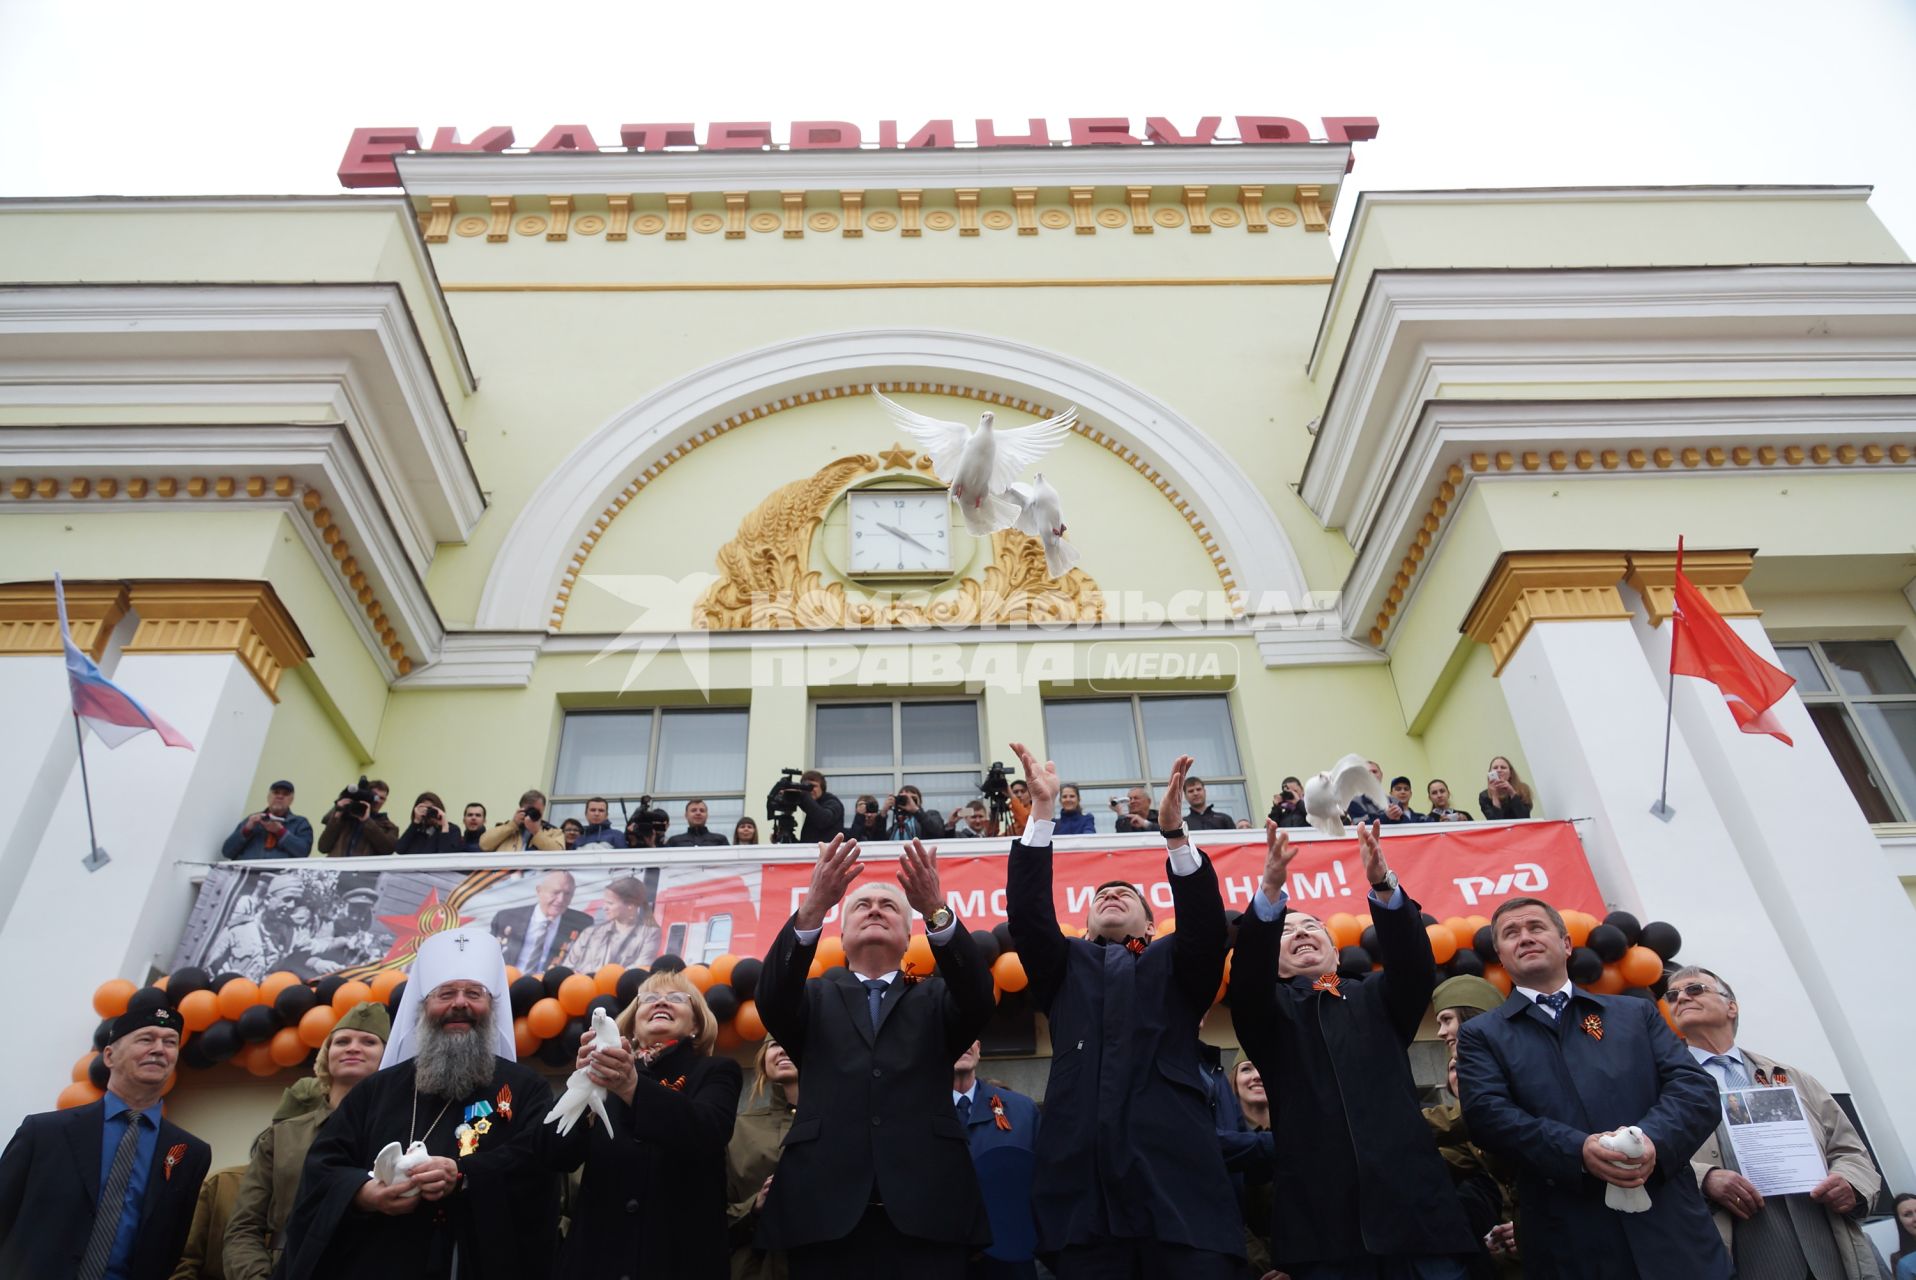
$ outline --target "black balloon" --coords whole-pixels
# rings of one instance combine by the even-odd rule
[[[741,1000],[752,999],[762,972],[762,961],[756,958],[747,958],[741,960],[735,965],[730,984]],[[997,954],[996,942],[994,937],[992,953],[994,959]],[[974,938],[978,938],[984,931],[974,932]]]
[[[658,957],[653,963],[652,972],[683,972],[687,966],[686,961],[679,955],[668,953]]]
[[[516,1017],[524,1016],[538,1000],[545,997],[546,991],[543,982],[536,976],[524,975],[511,983],[508,992],[512,1014]]]
[[[96,1028],[92,1038],[94,1050],[103,1050],[110,1040],[114,1019],[102,1019]]]
[[[179,1051],[178,1064],[198,1070],[204,1070],[216,1064],[206,1050],[200,1036],[193,1036]]]
[[[1353,978],[1367,975],[1372,971],[1373,961],[1371,954],[1361,946],[1347,946],[1340,950],[1337,971],[1342,977]]]
[[[1598,980],[1603,975],[1603,962],[1600,956],[1588,946],[1574,948],[1568,963],[1568,975],[1574,983],[1587,986]]]
[[[992,928],[992,932],[998,943],[1000,955],[1011,953],[1016,950],[1008,922],[1002,922]]]
[[[1452,976],[1482,976],[1485,971],[1485,963],[1474,949],[1465,949],[1454,953],[1449,966]]]
[[[1000,949],[997,938],[990,930],[981,929],[972,931],[972,937],[980,958],[981,963],[988,966],[1000,956]],[[737,986],[737,972],[735,967],[733,978],[734,985]]]
[[[389,1013],[395,1014],[399,1008],[407,986],[407,981],[401,981],[390,992],[387,1003]]]
[[[128,1001],[126,1012],[136,1014],[150,1012],[161,1007],[171,1007],[172,1001],[166,991],[156,987],[148,986],[136,990]]]
[[[1496,963],[1498,959],[1493,930],[1488,924],[1478,929],[1473,940],[1473,949],[1480,958],[1487,963]]]
[[[616,988],[616,996],[622,1008],[630,1004],[636,997],[639,988],[649,976],[649,970],[636,967],[624,970],[619,979]],[[742,961],[741,965],[748,963],[754,965],[754,976],[756,977],[758,961],[754,960],[748,962]]]
[[[1360,940],[1358,945],[1374,956],[1381,953],[1381,946],[1376,927],[1372,925],[1364,928],[1360,935]]]
[[[1624,911],[1613,911],[1603,919],[1604,924],[1618,929],[1625,936],[1626,946],[1639,945],[1642,927],[1636,916]]]
[[[1656,921],[1644,924],[1641,929],[1640,943],[1655,952],[1665,961],[1673,960],[1680,950],[1682,943],[1681,935],[1675,927],[1665,922]]]
[[[546,995],[556,998],[559,992],[559,988],[566,978],[573,976],[574,970],[566,965],[552,965],[541,976]]]
[[[347,980],[336,975],[329,975],[318,980],[315,989],[317,1003],[326,1004],[331,1004],[335,995]]]
[[[234,1025],[238,1038],[246,1043],[259,1043],[269,1040],[285,1023],[275,1006],[257,1005],[246,1009]]]
[[[217,992],[223,990],[227,983],[237,978],[244,978],[245,975],[231,971],[226,971],[214,977],[210,988]]]
[[[562,1067],[571,1066],[575,1061],[580,1043],[589,1028],[585,1018],[572,1018],[558,1035],[544,1044],[539,1051],[540,1059],[550,1065]]]
[[[175,1005],[187,995],[195,991],[210,989],[212,985],[212,979],[205,969],[195,966],[185,966],[173,972],[167,980],[167,991],[171,1000]]]
[[[1426,926],[1432,925],[1440,923],[1437,918],[1427,912],[1420,912],[1420,916],[1422,923]]]
[[[735,990],[728,984],[714,984],[704,993],[707,1004],[717,1022],[723,1023],[731,1021],[740,1006],[740,999]]]
[[[1625,933],[1619,928],[1606,923],[1597,926],[1590,931],[1586,945],[1606,963],[1612,963],[1620,960],[1630,944]]]
[[[96,1054],[88,1065],[88,1078],[95,1087],[103,1090],[107,1089],[109,1078],[109,1070],[103,1056]],[[189,1048],[193,1042],[189,1040]]]
[[[243,1045],[237,1022],[221,1020],[189,1040],[187,1048],[199,1047],[210,1063],[223,1062],[233,1057]]]
[[[601,995],[594,998],[589,1004],[584,1016],[589,1023],[594,1010],[603,1009],[609,1017],[615,1018],[622,1012],[625,1005],[620,1002],[616,996],[608,995]]]
[[[314,989],[303,984],[293,984],[283,989],[276,998],[273,1006],[287,1026],[297,1023],[302,1015],[318,1003],[318,997]]]

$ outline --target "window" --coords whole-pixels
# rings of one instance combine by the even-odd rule
[[[1204,780],[1209,804],[1236,819],[1261,818],[1252,812],[1227,699],[1219,695],[1198,696],[1133,696],[1129,698],[1049,700],[1044,707],[1047,750],[1058,767],[1062,782],[1079,786],[1082,810],[1094,817],[1099,832],[1114,832],[1116,812],[1109,801],[1123,802],[1131,786],[1145,786],[1155,807],[1176,756],[1187,753],[1196,758],[1195,774]]]
[[[814,708],[813,765],[827,776],[830,791],[843,801],[849,824],[858,795],[871,794],[881,802],[907,784],[918,786],[926,806],[949,820],[954,807],[982,797],[978,788],[985,766],[976,701],[897,700],[872,703],[817,703]]]
[[[685,830],[685,801],[702,798],[709,802],[708,828],[730,840],[734,825],[745,810],[744,799],[748,710],[699,708],[580,712],[566,715],[547,821],[557,824],[567,816],[584,820],[585,801],[597,795],[608,799],[612,824],[622,826],[642,795],[652,795],[654,805],[671,815],[670,835]]]
[[[1823,641],[1776,647],[1785,671],[1797,680],[1797,690],[1866,817],[1871,823],[1916,822],[1916,677],[1892,641]]]

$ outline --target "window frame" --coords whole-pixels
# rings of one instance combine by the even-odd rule
[[[1228,692],[1170,690],[1153,692],[1107,693],[1042,699],[1041,714],[1052,706],[1121,701],[1128,701],[1135,736],[1134,744],[1141,769],[1148,770],[1150,758],[1145,726],[1143,702],[1155,700],[1214,698],[1224,707],[1230,737],[1236,748],[1239,768],[1243,770],[1248,759],[1231,696]],[[1086,790],[1114,790],[1142,786],[1155,806],[1168,778],[1117,779],[1109,780],[1068,776],[1061,770],[1060,781]],[[1226,775],[1203,768],[1202,761],[1195,775],[1202,779],[1208,789],[1214,785],[1236,785],[1242,787],[1248,810],[1256,803],[1248,772]],[[1106,814],[1087,807],[1081,810],[1096,819]],[[1254,812],[1232,815],[1234,819],[1249,818],[1257,825]],[[1046,724],[1047,753],[1055,756],[1049,738],[1049,728]]]
[[[1771,641],[1776,650],[1800,650],[1808,655],[1826,688],[1822,691],[1805,691],[1800,680],[1795,688],[1806,707],[1833,706],[1840,709],[1875,791],[1892,812],[1889,822],[1872,825],[1886,826],[1916,823],[1916,795],[1902,796],[1892,773],[1883,767],[1879,750],[1864,719],[1853,712],[1856,706],[1904,706],[1916,708],[1916,694],[1852,694],[1845,690],[1836,668],[1824,652],[1823,644],[1882,644],[1895,654],[1916,682],[1916,666],[1894,639],[1880,636],[1871,638],[1833,637]]]
[[[557,827],[564,817],[577,817],[583,823],[585,803],[598,795],[609,801],[609,819],[619,816],[621,803],[629,817],[641,796],[650,795],[655,807],[677,810],[672,831],[684,830],[683,806],[691,800],[718,801],[738,800],[743,815],[756,819],[757,815],[748,807],[750,708],[742,706],[709,706],[656,705],[649,707],[590,707],[563,710],[548,795],[548,821]],[[561,793],[556,782],[563,756],[565,728],[570,719],[600,716],[635,716],[643,713],[650,717],[644,787],[634,792],[596,790],[588,793]],[[699,715],[729,714],[745,716],[745,741],[741,748],[740,767],[741,786],[737,789],[661,793],[650,788],[657,780],[664,719],[666,714]],[[729,839],[731,832],[719,831]]]
[[[829,785],[836,773],[848,776],[869,776],[890,772],[892,780],[889,790],[893,795],[904,785],[907,774],[969,773],[975,783],[983,778],[990,763],[982,758],[986,748],[986,729],[981,698],[947,694],[924,694],[886,697],[856,696],[812,699],[808,721],[808,759],[814,762],[818,759],[818,714],[821,709],[843,707],[888,705],[891,709],[892,763],[888,770],[885,766],[845,766],[834,769],[815,763],[809,767],[818,768],[826,777]],[[976,764],[908,766],[903,763],[902,722],[904,704],[969,704],[974,711],[977,728],[977,747],[981,757]],[[840,799],[849,807],[852,797],[841,795]]]

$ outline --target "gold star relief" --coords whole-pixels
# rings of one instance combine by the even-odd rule
[[[895,442],[889,450],[882,450],[879,455],[886,468],[897,468],[910,469],[915,451],[905,450],[899,443]]]

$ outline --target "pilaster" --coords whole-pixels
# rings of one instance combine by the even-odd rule
[[[1467,617],[1463,631],[1473,639],[1490,646],[1499,675],[1535,622],[1621,620],[1629,618],[1616,587],[1629,566],[1625,554],[1608,552],[1520,552],[1501,555]]]

